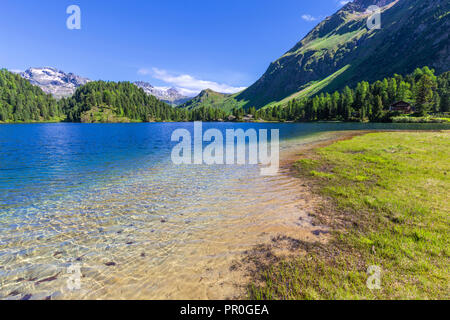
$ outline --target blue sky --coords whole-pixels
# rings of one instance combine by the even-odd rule
[[[233,92],[250,85],[264,73],[270,63],[275,60],[301,40],[319,21],[337,11],[345,1],[337,0],[189,0],[122,0],[39,0],[0,0],[0,36],[1,42],[0,67],[12,70],[24,70],[30,67],[53,66],[66,72],[70,72],[96,80],[125,81],[144,80],[156,86],[176,87],[192,95],[207,87],[224,92]],[[67,15],[66,8],[70,5],[78,5],[81,10],[81,30],[69,30],[66,26]]]

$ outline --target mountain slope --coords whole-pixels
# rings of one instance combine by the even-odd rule
[[[157,88],[146,82],[141,81],[137,81],[133,83],[133,84],[142,89],[148,94],[154,96],[162,101],[167,103],[171,105],[177,106],[182,104],[191,99],[191,98],[183,95],[175,88],[171,88],[167,89],[163,88]]]
[[[58,99],[70,96],[74,93],[77,88],[84,85],[90,81],[89,79],[78,76],[72,73],[68,73],[49,67],[42,68],[31,68],[19,74],[25,79],[28,80],[31,84],[39,86],[45,93],[51,94]]]
[[[253,106],[260,108],[271,103],[276,103],[302,92],[307,96],[322,92],[329,92],[341,89],[347,85],[351,86],[360,81],[373,81],[396,74],[407,74],[417,68],[426,65],[436,69],[437,74],[448,71],[450,63],[449,47],[450,13],[450,3],[446,0],[357,0],[347,4],[335,14],[327,18],[317,26],[302,40],[280,58],[271,64],[265,74],[254,84],[235,97],[236,106],[242,105],[247,108]],[[365,11],[369,5],[377,5],[382,7],[381,21],[383,26],[378,30],[368,30],[366,23],[369,13]],[[319,84],[319,88],[310,88]]]
[[[189,110],[193,110],[197,109],[201,107],[214,108],[221,108],[225,110],[227,109],[227,101],[233,95],[216,92],[210,89],[207,89],[200,92],[200,94],[190,100],[179,106],[181,108],[185,108]]]

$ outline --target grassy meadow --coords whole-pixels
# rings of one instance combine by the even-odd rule
[[[316,223],[330,226],[332,230],[331,241],[310,247],[295,258],[287,258],[260,271],[249,288],[249,297],[256,299],[450,299],[450,131],[438,132],[394,132],[372,133],[339,142],[304,155],[295,165],[298,175],[310,185],[313,191],[319,193],[323,199],[323,204],[314,215]],[[381,270],[381,289],[371,290],[366,286],[368,266],[379,266]]]

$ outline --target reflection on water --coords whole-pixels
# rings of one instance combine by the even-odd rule
[[[260,177],[258,166],[173,166],[170,160],[172,130],[182,127],[192,129],[192,124],[128,124],[106,125],[57,124],[11,125],[0,126],[0,299],[68,299],[73,298],[96,299],[120,298],[133,299],[191,299],[232,297],[240,293],[241,274],[229,270],[233,260],[238,259],[244,251],[281,233],[309,237],[311,229],[305,209],[308,204],[299,191],[299,181],[285,174],[274,177]],[[209,127],[230,128],[280,128],[283,150],[287,151],[294,146],[333,135],[316,133],[334,130],[372,129],[367,125],[353,124],[204,124],[205,130]],[[74,278],[73,266],[81,267],[80,290],[70,290]],[[412,128],[407,125],[390,125],[395,128]],[[383,129],[389,125],[371,125]]]

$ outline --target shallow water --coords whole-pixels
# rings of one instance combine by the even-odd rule
[[[229,271],[232,263],[242,257],[243,252],[281,233],[313,239],[307,213],[308,204],[299,191],[299,180],[282,173],[274,177],[261,177],[258,165],[233,166],[173,165],[170,159],[171,148],[177,143],[170,142],[171,133],[178,128],[193,129],[192,123],[157,123],[153,124],[41,124],[0,126],[0,299],[68,299],[72,298],[93,299],[217,299],[233,297],[242,292],[243,274]],[[280,129],[282,155],[292,149],[313,141],[330,138],[339,130],[398,129],[449,129],[444,125],[311,123],[307,124],[251,124],[203,123],[204,129],[217,128],[223,131],[230,128]],[[79,269],[80,281],[74,283]]]

